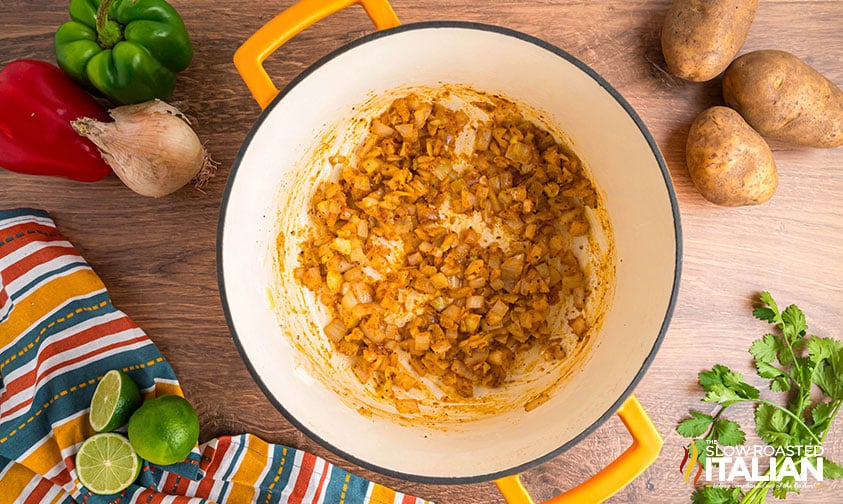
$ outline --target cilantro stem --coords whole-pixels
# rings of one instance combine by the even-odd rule
[[[831,415],[829,415],[829,419],[835,419],[843,405],[843,401],[837,401],[835,405]],[[830,431],[831,425],[830,421],[826,428],[822,434],[822,441],[824,442],[827,436]]]
[[[769,489],[773,484],[773,482],[767,481],[757,483],[750,491],[746,493],[739,504],[763,504],[766,500],[766,496],[768,495]],[[769,469],[765,475],[765,476],[769,474]]]
[[[783,334],[778,338],[783,341],[790,355],[792,369],[791,372],[786,374],[796,387],[797,398],[796,407],[797,413],[794,413],[788,409],[781,408],[777,405],[771,403],[767,403],[775,406],[789,414],[798,422],[791,425],[790,431],[790,435],[794,434],[798,425],[804,427],[811,435],[815,441],[820,442],[818,438],[810,431],[802,420],[801,416],[805,407],[805,402],[810,396],[811,383],[810,378],[807,384],[804,381],[804,375],[800,363],[793,346],[793,342],[788,338],[783,317],[779,315],[780,322],[776,325]]]
[[[757,482],[753,487],[743,498],[739,504],[763,504],[766,500],[770,487],[774,486],[776,482],[772,481]],[[773,465],[765,472],[764,477],[768,476],[773,469]]]

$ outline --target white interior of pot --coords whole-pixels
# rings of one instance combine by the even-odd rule
[[[229,189],[221,238],[225,297],[233,329],[244,354],[266,391],[299,425],[344,454],[370,466],[416,478],[450,479],[502,474],[551,453],[577,437],[617,405],[653,351],[669,309],[676,272],[676,233],[669,189],[652,148],[624,107],[594,78],[557,53],[507,33],[473,28],[425,26],[366,41],[338,54],[304,77],[267,111],[242,150]],[[324,386],[297,357],[296,334],[316,327],[304,313],[292,327],[280,328],[270,296],[273,281],[272,254],[275,247],[278,194],[296,190],[304,159],[315,154],[314,139],[349,117],[351,107],[394,89],[417,85],[435,86],[441,83],[464,84],[481,91],[497,93],[545,112],[545,118],[566,133],[573,149],[587,165],[602,193],[611,220],[618,262],[614,298],[587,359],[543,405],[529,412],[518,409],[445,430],[403,425],[385,419],[360,415],[332,390]],[[289,219],[306,224],[306,208]]]

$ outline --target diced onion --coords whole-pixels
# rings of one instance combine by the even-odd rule
[[[482,308],[485,302],[485,297],[478,295],[467,297],[466,302],[466,308],[471,309],[478,309]]]
[[[345,327],[342,321],[335,318],[329,324],[325,326],[324,331],[326,335],[331,341],[336,342],[340,341],[346,336],[347,332]]]
[[[373,119],[371,126],[371,131],[376,135],[382,137],[388,137],[394,134],[395,130],[391,127],[386,125],[378,119]]]
[[[355,153],[345,152],[330,156],[339,180],[320,184],[312,198],[310,212],[313,222],[293,276],[330,310],[332,318],[323,330],[338,352],[349,356],[352,372],[361,383],[371,384],[392,401],[400,414],[420,414],[419,401],[405,396],[425,374],[449,395],[470,397],[478,386],[499,387],[515,369],[518,353],[534,348],[548,359],[562,359],[589,330],[588,318],[582,314],[589,294],[589,278],[571,249],[599,227],[594,217],[599,201],[595,189],[576,158],[550,134],[524,118],[513,103],[493,97],[482,119],[413,94],[395,101],[369,124],[369,133]],[[560,322],[567,339],[563,346],[553,322],[556,311],[565,310]],[[546,398],[540,395],[528,400],[526,407],[535,408]]]

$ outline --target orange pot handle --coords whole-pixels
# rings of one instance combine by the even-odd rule
[[[657,459],[663,444],[663,439],[635,395],[631,395],[616,412],[632,436],[632,444],[616,459],[592,477],[575,487],[545,502],[544,504],[594,504],[602,502],[623,488],[638,476]],[[533,500],[521,482],[519,474],[498,479],[495,482],[508,504],[534,504]]]
[[[388,0],[300,0],[274,18],[256,32],[238,48],[234,55],[234,64],[258,104],[263,109],[269,104],[279,91],[263,67],[264,60],[288,40],[308,27],[334,13],[356,4],[361,4],[378,30],[394,27],[400,23]]]

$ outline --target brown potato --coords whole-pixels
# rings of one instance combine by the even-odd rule
[[[807,147],[831,148],[843,145],[843,91],[816,70],[796,56],[781,50],[759,50],[742,55],[733,62],[725,72],[723,80],[723,93],[726,103],[739,112],[750,125],[763,136]]]
[[[760,135],[750,127],[736,111],[728,107],[717,106],[706,109],[698,116],[691,126],[686,145],[686,163],[694,184],[705,198],[715,204],[726,206],[743,206],[760,204],[770,199],[776,191],[778,184],[777,172],[771,149]]]
[[[667,12],[662,28],[661,37],[662,49],[669,72],[676,76],[687,80],[699,82],[710,80],[724,71],[743,45],[755,16],[759,0],[675,0]]]

